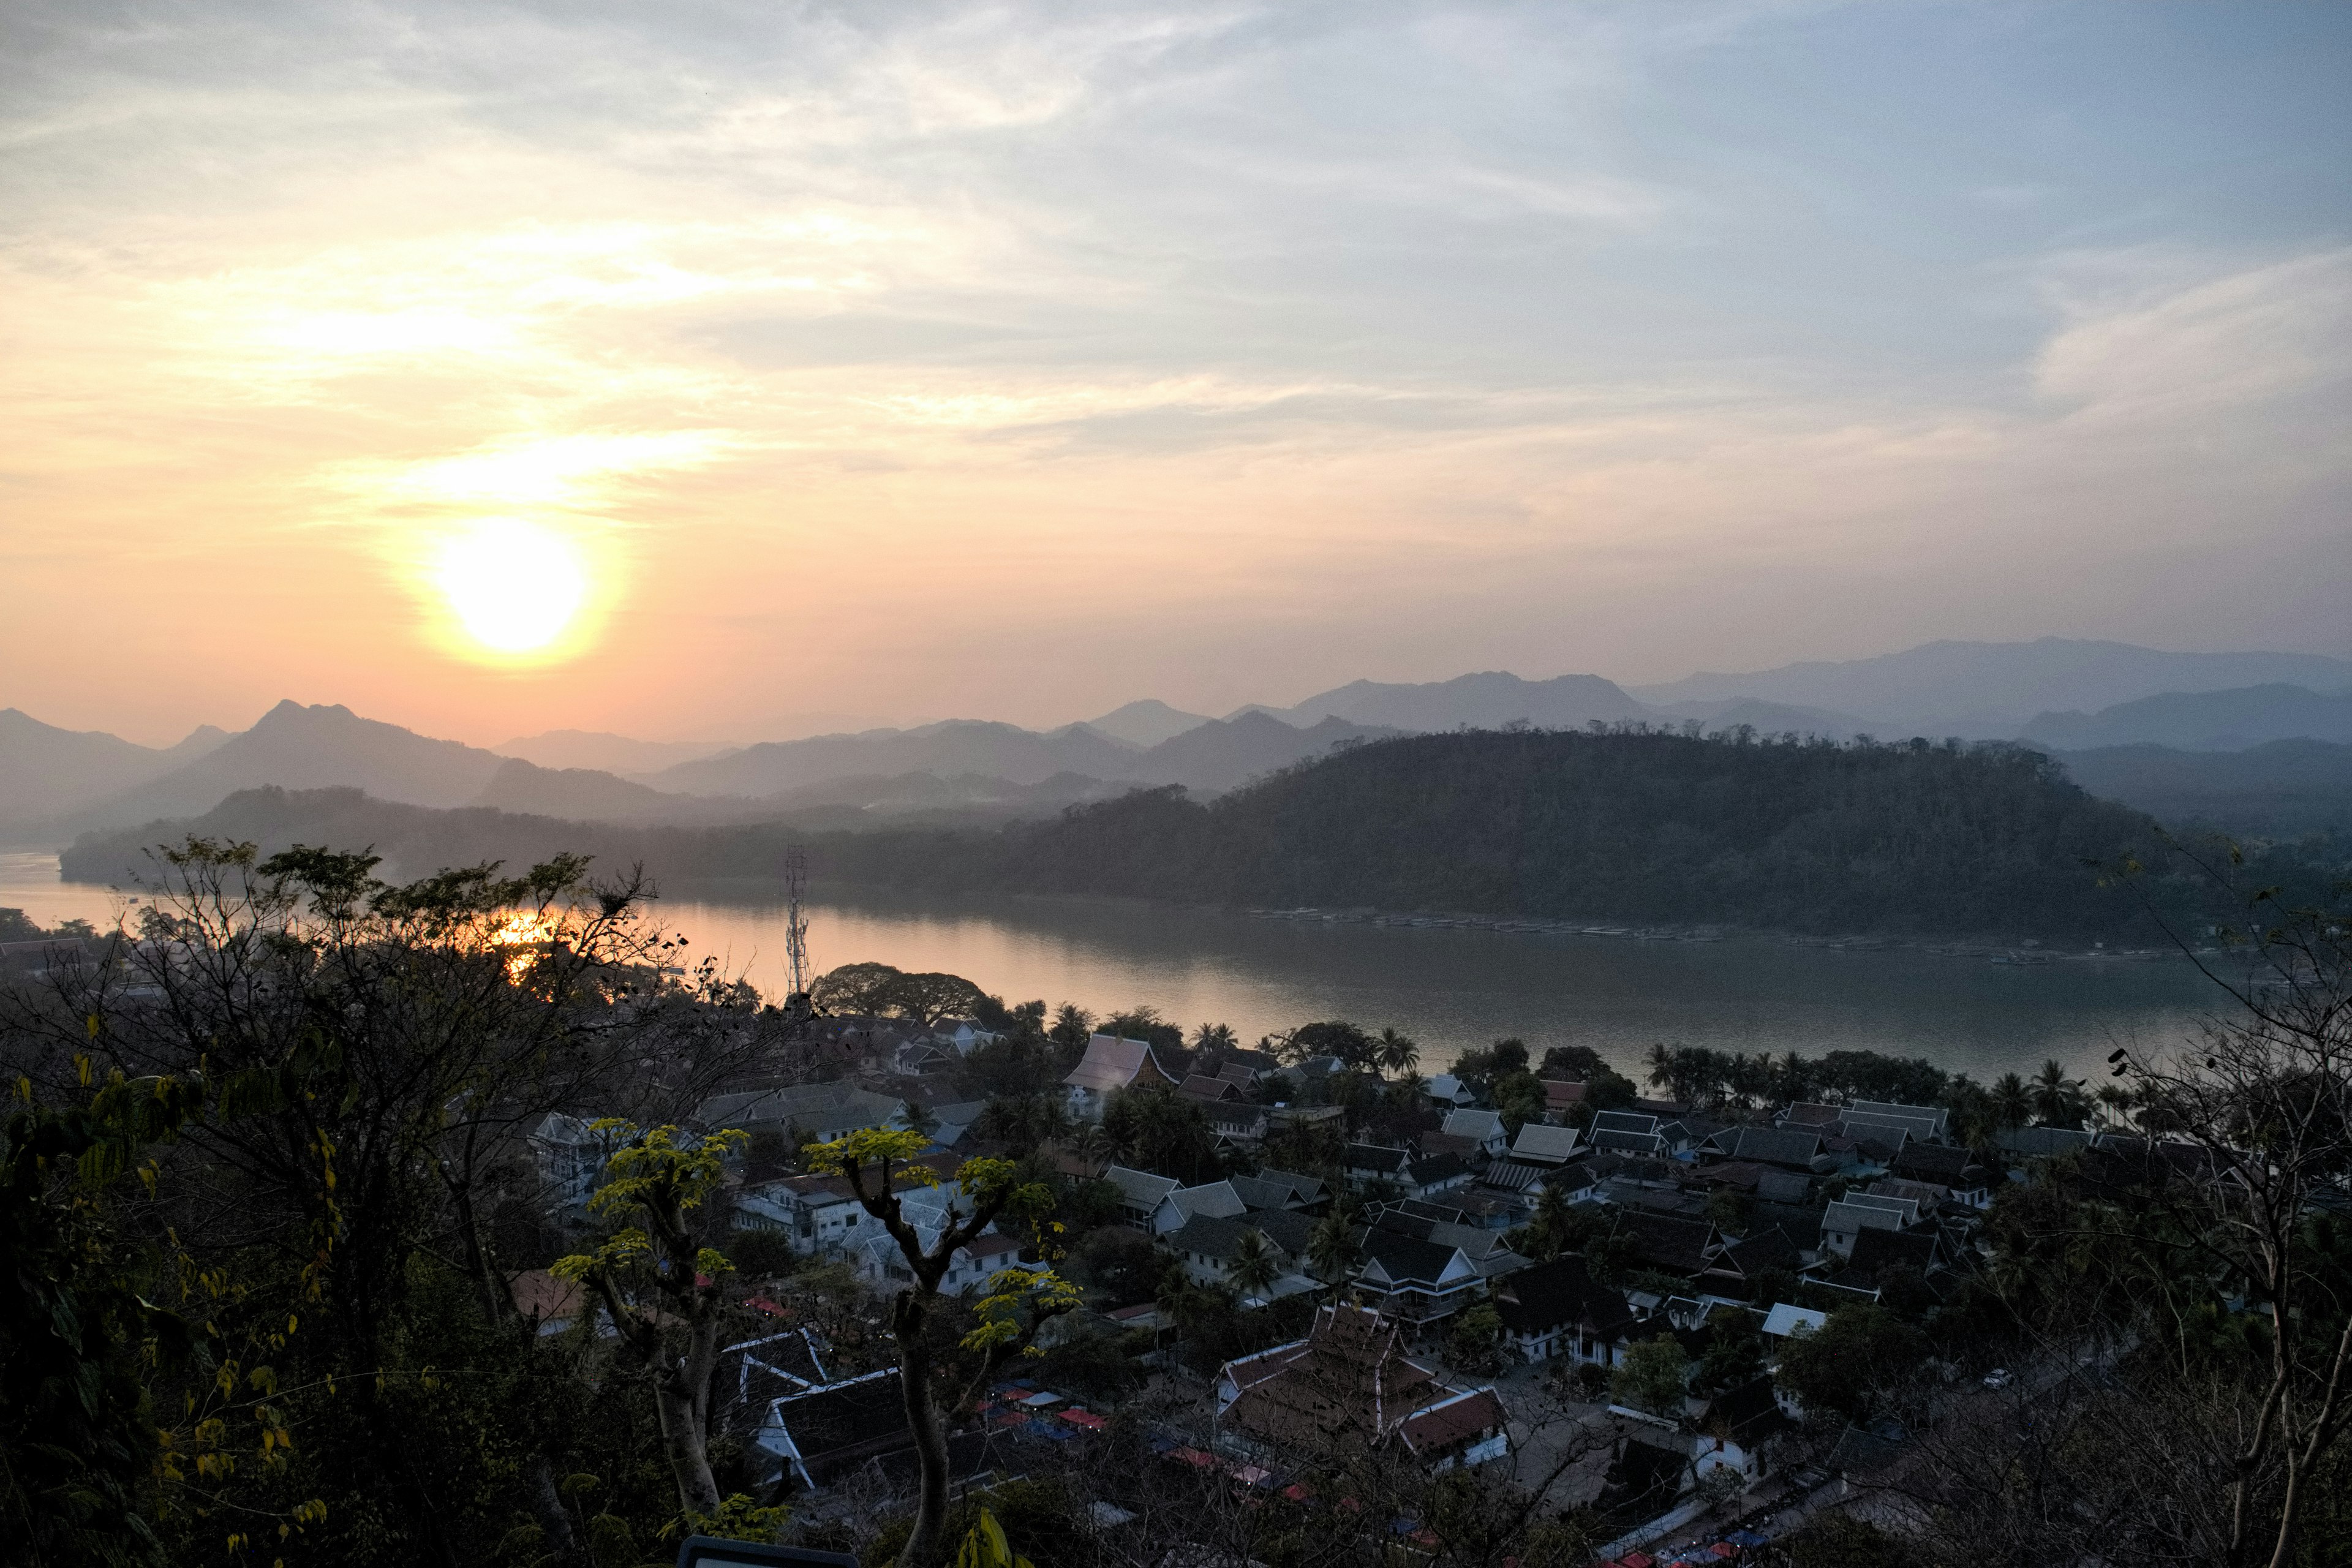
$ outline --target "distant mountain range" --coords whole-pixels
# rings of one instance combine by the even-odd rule
[[[973,719],[741,745],[644,742],[604,732],[557,730],[484,750],[363,718],[342,707],[281,703],[235,736],[206,726],[167,750],[47,726],[15,710],[0,710],[0,835],[16,843],[56,843],[82,831],[197,816],[240,789],[355,787],[387,801],[437,807],[473,805],[573,821],[708,826],[776,818],[867,826],[889,821],[985,822],[1051,813],[1139,785],[1178,784],[1211,795],[1358,742],[1404,732],[1635,724],[1894,739],[1915,734],[2011,738],[2067,755],[2148,746],[2190,752],[2235,752],[2283,740],[2352,742],[2352,662],[2297,655],[2169,653],[2119,644],[2045,640],[2022,644],[1937,643],[1876,659],[1790,666],[1747,676],[1706,675],[1632,692],[1593,674],[1534,680],[1491,671],[1423,685],[1354,681],[1284,708],[1249,705],[1219,721],[1145,699],[1088,721],[1044,731]],[[2115,777],[2119,797],[2164,812],[2134,794],[2155,764],[2093,762],[2080,778]],[[2288,766],[2287,754],[2262,751],[2200,798],[2237,797],[2268,760]],[[2305,822],[2330,808],[2282,805],[2263,819]]]
[[[1851,661],[1799,663],[1750,674],[1700,674],[1663,685],[1631,688],[1632,695],[1647,703],[1726,702],[1743,698],[1857,716],[1883,734],[2011,738],[2044,713],[2091,712],[2169,692],[2200,693],[2287,683],[2322,693],[2352,689],[2352,661],[2315,656],[2270,653],[2177,653],[2112,642],[2044,638],[2026,643],[1932,642],[1900,653]]]

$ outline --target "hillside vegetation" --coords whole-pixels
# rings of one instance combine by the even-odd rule
[[[977,885],[1256,905],[1372,906],[1632,921],[1721,921],[1793,930],[2091,932],[2129,924],[2131,901],[2099,886],[2085,864],[2151,849],[2156,826],[2143,814],[2086,795],[2041,755],[2002,747],[1754,742],[1656,732],[1577,733],[1500,731],[1404,738],[1362,745],[1202,805],[1172,790],[1141,792],[980,840],[879,834],[829,847],[827,868],[852,879],[905,886]]]
[[[194,831],[281,848],[299,843],[373,847],[407,875],[500,856],[518,864],[563,847],[593,853],[607,867],[640,862],[663,879],[772,878],[790,843],[806,842],[819,880],[918,891],[1011,891],[1126,896],[1192,903],[1433,910],[1636,922],[1723,923],[1783,931],[2153,939],[2136,896],[2101,886],[2089,866],[2135,853],[2158,870],[2137,892],[2169,898],[2158,826],[2139,811],[2090,795],[2039,754],[2002,746],[1758,742],[1629,730],[1615,732],[1473,731],[1369,742],[1202,805],[1169,786],[994,830],[819,832],[787,822],[701,828],[613,826],[475,808],[452,812],[390,805],[349,790],[242,792],[201,818],[82,839],[65,857],[68,876],[117,881],[142,864],[143,847]],[[2268,850],[2265,881],[2318,886],[2340,844]]]

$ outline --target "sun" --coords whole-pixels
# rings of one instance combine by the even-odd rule
[[[579,617],[589,595],[590,576],[578,543],[555,530],[524,520],[492,519],[481,521],[448,540],[441,551],[435,579],[448,609],[467,636],[484,651],[508,658],[542,656],[556,650]]]

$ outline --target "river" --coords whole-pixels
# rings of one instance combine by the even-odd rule
[[[1369,1027],[1395,1026],[1422,1042],[1423,1071],[1438,1071],[1462,1049],[1516,1035],[1538,1052],[1553,1044],[1586,1043],[1631,1072],[1654,1041],[1778,1053],[1862,1048],[1923,1058],[1983,1079],[2056,1059],[2085,1077],[2119,1044],[2153,1048],[2179,1040],[2227,998],[2184,960],[2069,959],[2020,966],[1902,948],[1833,950],[1747,937],[1704,943],[1288,921],[1115,900],[870,897],[824,889],[808,910],[816,968],[865,960],[961,974],[1010,1001],[1075,1002],[1097,1013],[1146,1004],[1176,1023],[1227,1022],[1246,1040],[1317,1018],[1344,1017]],[[772,994],[783,990],[783,913],[773,884],[674,885],[660,904],[666,924]],[[54,856],[0,854],[0,907],[18,907],[45,925],[76,915],[110,924],[121,900],[106,888],[58,882]]]

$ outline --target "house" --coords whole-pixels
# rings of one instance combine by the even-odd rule
[[[586,1121],[562,1113],[549,1112],[524,1137],[534,1160],[540,1179],[547,1186],[553,1206],[567,1207],[584,1204],[593,1189],[615,1142],[608,1134],[594,1131]]]
[[[971,1019],[961,1018],[944,1018],[932,1025],[931,1037],[951,1048],[959,1058],[967,1058],[980,1047],[992,1042],[1001,1037]]]
[[[1783,1341],[1801,1333],[1817,1332],[1826,1325],[1827,1312],[1788,1303],[1774,1303],[1759,1330],[1768,1341]]]
[[[1494,1110],[1479,1109],[1455,1109],[1445,1113],[1439,1131],[1448,1137],[1467,1140],[1478,1152],[1490,1158],[1501,1155],[1507,1143],[1507,1136],[1501,1116]]]
[[[801,1488],[817,1489],[877,1458],[913,1449],[916,1441],[907,1413],[898,1369],[893,1367],[773,1399],[745,1455],[762,1485],[772,1485],[788,1476]]]
[[[1297,1188],[1286,1182],[1266,1180],[1253,1176],[1233,1176],[1225,1182],[1250,1210],[1303,1210],[1305,1205]]]
[[[934,1124],[930,1133],[934,1144],[942,1149],[955,1149],[963,1144],[972,1126],[986,1110],[987,1100],[944,1103],[930,1109],[929,1114]]]
[[[2035,1159],[2054,1158],[2081,1152],[2093,1144],[2094,1135],[2088,1131],[2073,1129],[2018,1127],[2002,1129],[1993,1136],[1994,1149],[2010,1157],[2014,1166],[2021,1167],[2025,1162]]]
[[[1718,1288],[1746,1295],[1756,1280],[1768,1271],[1776,1270],[1793,1275],[1802,1271],[1804,1258],[1796,1244],[1778,1226],[1751,1230],[1747,1237],[1721,1247],[1703,1277],[1721,1283]]]
[[[1776,1119],[1776,1125],[1821,1131],[1841,1121],[1843,1107],[1828,1103],[1796,1101],[1790,1103]]]
[[[1398,1325],[1361,1307],[1343,1305],[1320,1308],[1307,1338],[1226,1363],[1217,1374],[1217,1443],[1255,1456],[1322,1458],[1393,1444],[1431,1471],[1486,1462],[1508,1453],[1507,1415],[1492,1388],[1466,1389],[1451,1386],[1405,1354]]]
[[[1402,1185],[1414,1155],[1408,1150],[1371,1144],[1349,1144],[1343,1155],[1343,1168],[1351,1185],[1361,1188],[1379,1182]]]
[[[856,1131],[905,1126],[905,1105],[898,1099],[864,1090],[844,1081],[797,1085],[763,1090],[718,1094],[704,1100],[696,1112],[698,1125],[706,1130],[730,1129],[790,1135],[795,1131],[803,1141],[831,1142]]]
[[[1669,1152],[1665,1139],[1659,1135],[1660,1118],[1641,1111],[1604,1111],[1595,1114],[1590,1131],[1590,1145],[1596,1151],[1661,1158]]]
[[[1576,1157],[1580,1135],[1577,1129],[1530,1122],[1522,1125],[1510,1148],[1510,1155],[1515,1160],[1545,1166],[1559,1166]]]
[[[1178,1092],[1188,1100],[1206,1103],[1240,1102],[1247,1099],[1244,1086],[1220,1077],[1193,1074],[1186,1077],[1178,1087]]]
[[[1490,1163],[1478,1173],[1476,1188],[1497,1194],[1528,1194],[1538,1189],[1545,1178],[1559,1168],[1555,1165],[1527,1161],[1515,1155]]]
[[[1470,1167],[1458,1154],[1442,1152],[1409,1162],[1401,1184],[1409,1195],[1425,1197],[1467,1186],[1474,1176]]]
[[[1545,1099],[1546,1119],[1555,1124],[1564,1121],[1569,1113],[1586,1100],[1588,1084],[1581,1080],[1561,1080],[1546,1079],[1539,1081]]]
[[[1091,1037],[1083,1058],[1065,1079],[1069,1113],[1079,1121],[1099,1121],[1111,1094],[1121,1090],[1155,1088],[1176,1089],[1177,1081],[1161,1067],[1147,1042],[1097,1034]]]
[[[1186,1217],[1167,1202],[1181,1184],[1173,1178],[1114,1164],[1106,1167],[1101,1179],[1119,1188],[1121,1218],[1129,1227],[1155,1234],[1175,1230]]]
[[[1160,1239],[1176,1256],[1187,1277],[1202,1286],[1228,1283],[1231,1262],[1242,1253],[1245,1233],[1259,1235],[1278,1272],[1271,1285],[1244,1301],[1244,1306],[1255,1305],[1322,1288],[1308,1273],[1307,1260],[1314,1222],[1294,1211],[1265,1211],[1235,1219],[1201,1214]]]
[[[1715,1396],[1692,1418],[1691,1479],[1696,1484],[1720,1468],[1738,1474],[1750,1487],[1769,1472],[1777,1438],[1791,1426],[1775,1396],[1773,1380],[1768,1373]]]
[[[1211,1133],[1223,1144],[1234,1148],[1253,1147],[1265,1140],[1275,1123],[1271,1108],[1247,1101],[1224,1100],[1201,1103]]]
[[[1223,1218],[1236,1218],[1246,1213],[1249,1207],[1231,1182],[1222,1180],[1215,1183],[1189,1187],[1180,1187],[1170,1193],[1163,1202],[1173,1206],[1185,1220],[1202,1215]]]
[[[1473,1106],[1477,1099],[1475,1091],[1453,1074],[1440,1074],[1426,1079],[1423,1085],[1423,1092],[1433,1104],[1442,1109]]]
[[[1847,1101],[1842,1118],[1851,1132],[1858,1120],[1864,1126],[1900,1127],[1912,1141],[1932,1142],[1948,1140],[1950,1111],[1944,1108],[1865,1100]]]
[[[1570,1202],[1580,1204],[1603,1202],[1604,1194],[1596,1173],[1589,1164],[1573,1163],[1544,1177],[1541,1183],[1544,1186],[1559,1193]]]
[[[1050,1266],[1044,1263],[1024,1263],[1020,1258],[1020,1240],[991,1227],[952,1254],[940,1284],[944,1292],[959,1293],[985,1286],[999,1272],[1015,1267],[1040,1272]],[[878,1290],[893,1290],[912,1281],[912,1273],[896,1239],[878,1234],[865,1238],[851,1255],[860,1276]],[[939,1239],[939,1226],[915,1225],[919,1243],[927,1249]]]
[[[1637,1258],[1643,1267],[1688,1278],[1696,1277],[1708,1268],[1716,1245],[1716,1229],[1707,1220],[1628,1208],[1620,1215],[1616,1235],[1632,1239]]]
[[[1822,1225],[1823,1249],[1843,1258],[1851,1257],[1858,1234],[1864,1229],[1903,1230],[1917,1224],[1919,1205],[1914,1201],[1861,1194],[1849,1194],[1846,1199],[1827,1205]]]
[[[1284,1185],[1290,1189],[1295,1202],[1286,1206],[1295,1206],[1309,1213],[1319,1213],[1328,1200],[1326,1184],[1318,1178],[1302,1175],[1272,1167],[1260,1167],[1255,1179],[1261,1183]]]
[[[1899,1267],[1914,1269],[1923,1278],[1940,1269],[1944,1264],[1938,1233],[1932,1227],[1898,1231],[1867,1226],[1856,1234],[1842,1279],[1878,1289],[1885,1270]]]
[[[1747,1219],[1751,1232],[1769,1226],[1781,1230],[1810,1262],[1817,1258],[1822,1249],[1822,1228],[1825,1213],[1824,1205],[1775,1203],[1760,1199],[1752,1205]]]
[[[1817,1132],[1796,1129],[1779,1129],[1742,1126],[1722,1130],[1707,1142],[1707,1151],[1729,1160],[1769,1165],[1787,1171],[1811,1173],[1822,1156],[1822,1139]]]
[[[1482,1293],[1484,1279],[1475,1262],[1458,1246],[1433,1241],[1378,1226],[1366,1232],[1360,1247],[1360,1266],[1353,1283],[1358,1299],[1396,1321],[1423,1326],[1465,1309]]]
[[[1490,1296],[1502,1323],[1506,1347],[1530,1363],[1558,1357],[1606,1367],[1620,1361],[1636,1321],[1622,1292],[1592,1280],[1580,1257],[1570,1256],[1530,1266],[1494,1283]]]
[[[1992,1173],[1976,1162],[1968,1150],[1951,1145],[1912,1143],[1901,1150],[1893,1167],[1894,1175],[1910,1183],[1935,1186],[1947,1197],[1979,1209],[1990,1204]]]
[[[900,1041],[894,1047],[889,1060],[888,1070],[895,1075],[904,1077],[925,1077],[956,1067],[961,1059],[951,1044],[927,1035]]]

